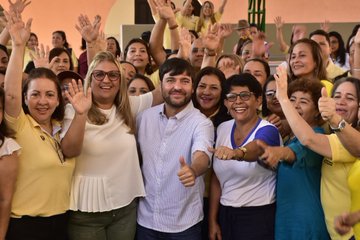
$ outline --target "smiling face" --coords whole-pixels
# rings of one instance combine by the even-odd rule
[[[262,98],[260,97],[256,98],[254,94],[251,93],[251,95],[249,99],[248,100],[244,100],[237,96],[235,101],[233,102],[232,102],[227,99],[224,100],[224,103],[228,110],[228,111],[235,120],[236,122],[245,123],[246,123],[258,118],[257,111],[257,110],[261,104]],[[246,86],[232,86],[229,93],[231,93],[238,94],[243,92],[250,93],[250,89]]]
[[[298,43],[294,48],[289,60],[290,66],[293,72],[296,77],[306,77],[311,78],[314,76],[314,72],[316,65],[311,51],[310,46],[304,43]]]
[[[201,79],[196,90],[196,99],[199,104],[201,112],[208,116],[212,115],[218,108],[221,97],[221,86],[220,81],[216,75],[204,75]]]
[[[133,64],[138,70],[139,72],[144,73],[146,67],[148,63],[149,65],[149,56],[147,52],[146,45],[145,47],[142,43],[136,42],[129,46],[127,53],[126,60]]]
[[[279,102],[276,97],[276,82],[274,81],[272,81],[268,83],[265,90],[266,103],[267,107],[270,111],[270,112],[275,114],[279,116],[283,116],[283,114],[280,103]]]
[[[132,80],[129,86],[128,87],[128,95],[131,96],[138,96],[149,92],[150,90],[148,86],[144,80],[140,78],[135,78],[137,79]]]
[[[68,55],[64,52],[62,52],[57,58],[54,63],[51,69],[56,75],[60,73],[61,72],[70,70],[70,59]]]
[[[344,118],[346,122],[350,123],[350,124],[356,121],[357,113],[359,104],[358,97],[354,84],[350,82],[344,82],[338,86],[334,93],[333,98],[335,100],[336,106],[336,113],[338,114],[343,118]]]
[[[114,103],[115,98],[119,92],[120,85],[120,81],[121,81],[120,77],[116,80],[117,79],[110,80],[107,74],[102,80],[98,80],[94,78],[94,72],[99,71],[110,72],[114,71],[120,74],[119,70],[116,64],[112,62],[106,61],[102,61],[95,67],[92,73],[91,78],[91,84],[90,84],[92,91],[93,97],[93,101],[95,101],[99,107],[103,109],[107,109],[111,108]]]
[[[202,8],[202,11],[205,18],[211,17],[213,13],[213,5],[209,2],[205,2]]]
[[[297,91],[293,93],[292,92],[290,99],[291,102],[299,114],[309,125],[313,127],[317,125],[317,121],[319,114],[319,112],[314,103],[310,94],[301,91]]]
[[[161,84],[162,92],[163,97],[167,108],[169,108],[178,113],[179,112],[186,107],[186,106],[191,100],[191,96],[193,92],[192,81],[191,77],[186,74],[185,72],[179,75],[171,76],[171,72],[167,72],[169,73],[164,74],[163,79]]]
[[[28,86],[28,89],[25,96],[25,103],[27,106],[30,114],[34,119],[37,122],[41,125],[46,125],[50,123],[52,114],[53,114],[56,108],[59,104],[59,99],[56,85],[53,81],[46,78],[39,78],[31,80]]]
[[[31,35],[27,43],[27,47],[30,49],[35,50],[35,47],[39,46],[38,45],[38,40],[36,36],[32,35]]]
[[[136,70],[133,65],[132,65],[128,63],[124,62],[125,63],[121,63],[122,71],[123,69],[124,76],[127,82],[128,82],[133,78],[136,73]]]

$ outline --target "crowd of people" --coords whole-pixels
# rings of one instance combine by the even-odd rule
[[[339,32],[331,31],[328,22],[309,34],[305,25],[294,25],[289,45],[284,39],[283,18],[275,17],[277,43],[284,54],[284,60],[272,76],[269,65],[269,50],[272,45],[256,25],[241,18],[236,28],[219,22],[226,8],[227,0],[222,1],[216,12],[212,1],[204,1],[199,16],[193,15],[193,2],[186,0],[178,9],[172,2],[163,0],[148,0],[155,24],[149,36],[134,36],[122,51],[116,38],[100,32],[101,16],[96,16],[92,22],[87,15],[79,15],[76,27],[83,40],[83,52],[78,57],[70,46],[63,29],[52,32],[52,49],[41,45],[36,34],[31,32],[32,19],[22,19],[22,12],[31,6],[28,0],[9,0],[9,7],[4,11],[6,26],[0,34],[0,240],[69,240],[101,240],[124,239],[152,240],[163,239],[210,240],[261,239],[292,240],[360,239],[360,79],[360,24],[355,26],[346,44]],[[223,53],[224,40],[237,30],[239,38],[231,53]],[[11,54],[7,47],[11,39]]]

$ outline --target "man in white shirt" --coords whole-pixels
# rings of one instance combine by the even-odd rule
[[[202,175],[207,169],[210,164],[211,153],[207,149],[213,145],[214,133],[213,123],[197,110],[190,99],[193,92],[193,69],[187,61],[177,58],[173,58],[166,61],[159,69],[162,92],[165,103],[146,110],[137,117],[138,139],[143,159],[142,171],[144,178],[146,197],[140,199],[138,213],[137,239],[142,240],[171,239],[201,240],[201,223],[203,216],[202,203],[204,188],[204,183]]]

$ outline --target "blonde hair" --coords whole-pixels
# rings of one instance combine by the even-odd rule
[[[135,132],[135,122],[131,110],[129,98],[127,94],[127,82],[122,80],[126,78],[124,77],[122,69],[120,65],[114,56],[109,52],[99,52],[94,58],[89,67],[89,69],[84,81],[84,86],[85,92],[91,84],[92,79],[92,74],[96,66],[100,63],[106,61],[112,63],[116,65],[121,74],[119,90],[114,100],[114,104],[116,107],[116,111],[118,116],[124,119],[125,124],[130,128],[129,133],[134,134]],[[90,122],[96,125],[102,125],[108,121],[106,117],[99,109],[93,97],[93,102],[88,114],[88,118]]]
[[[210,1],[205,1],[202,6],[201,8],[200,15],[199,19],[196,26],[196,32],[201,32],[201,30],[205,22],[205,18],[203,13],[203,9],[206,3],[208,3],[211,7],[213,10],[213,12],[210,18],[211,22],[211,24],[215,24],[216,22],[215,16],[214,13],[214,4]]]

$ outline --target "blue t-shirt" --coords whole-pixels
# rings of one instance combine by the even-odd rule
[[[275,229],[275,239],[279,240],[283,239],[302,240],[323,240],[330,239],[326,228],[324,216],[320,198],[320,190],[321,168],[323,156],[320,155],[303,146],[297,138],[292,138],[286,145],[295,153],[296,157],[294,163],[281,162],[278,167],[276,196],[277,196],[276,206]],[[317,127],[313,130],[318,133],[324,133],[323,128]]]

